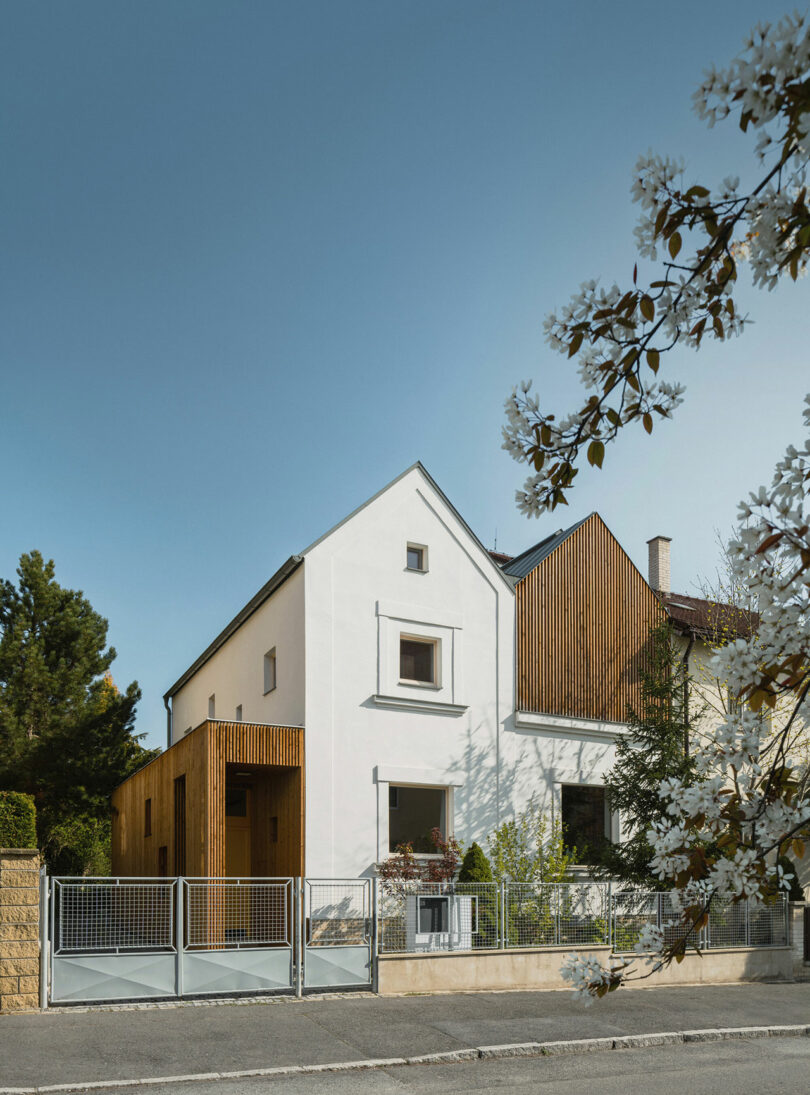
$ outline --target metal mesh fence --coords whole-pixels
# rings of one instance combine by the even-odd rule
[[[308,946],[362,945],[369,942],[371,935],[371,884],[369,880],[305,880],[306,917],[306,941]]]
[[[237,880],[199,879],[185,881],[185,948],[191,950],[208,949],[212,947],[232,947],[237,948],[291,945],[292,881]]]
[[[504,885],[505,943],[506,947],[536,947],[566,945],[580,946],[604,944],[608,942],[609,908],[609,894],[607,885],[596,883],[569,884],[515,883],[509,882]]]
[[[783,946],[787,943],[786,909],[785,899],[780,897],[769,903],[757,905],[747,901],[735,902],[729,899],[713,899],[710,909],[708,926],[701,931],[697,941],[702,948],[710,949],[753,946]],[[615,953],[631,952],[645,925],[651,923],[664,930],[665,945],[673,942],[680,930],[680,915],[673,910],[669,892],[621,891],[612,894],[612,942]]]
[[[174,950],[174,906],[175,884],[172,879],[164,882],[129,880],[123,882],[102,879],[77,882],[55,879],[53,886],[53,909],[54,953],[59,954],[83,952],[98,953],[141,950]]]
[[[417,953],[499,947],[500,891],[496,883],[423,883],[384,884],[381,888],[379,903],[379,946],[382,953]]]

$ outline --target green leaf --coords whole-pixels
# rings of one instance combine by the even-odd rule
[[[590,444],[587,451],[587,459],[592,466],[602,467],[604,455],[604,443],[598,440],[593,440]]]
[[[655,312],[654,304],[651,298],[646,295],[642,295],[640,302],[640,310],[644,318],[649,321],[653,320]]]
[[[652,349],[647,351],[646,356],[647,364],[655,374],[658,371],[660,362],[660,356],[658,350]]]
[[[645,429],[648,434],[651,434],[653,427],[653,421],[652,416],[648,413],[644,413],[643,418],[643,424]]]
[[[569,343],[568,358],[574,356],[581,346],[583,340],[583,336],[582,332],[577,332],[573,337]]]
[[[674,232],[670,238],[668,246],[671,257],[674,259],[680,251],[682,244],[680,233]]]

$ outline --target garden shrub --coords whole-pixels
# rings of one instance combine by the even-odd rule
[[[33,796],[13,791],[0,791],[0,847],[9,848],[37,848],[36,825],[36,814]]]

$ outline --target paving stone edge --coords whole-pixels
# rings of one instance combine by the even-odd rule
[[[74,1092],[95,1091],[166,1084],[238,1079],[380,1069],[400,1066],[437,1064],[486,1059],[555,1056],[669,1045],[777,1037],[810,1037],[810,1024],[796,1024],[707,1029],[540,1042],[513,1043],[459,1049],[407,1057],[377,1058],[323,1064],[291,1065],[241,1070],[140,1078],[44,1085],[29,1087],[0,1087],[0,1095],[67,1095]]]

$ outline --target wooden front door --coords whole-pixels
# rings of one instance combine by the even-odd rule
[[[249,787],[227,784],[225,798],[225,870],[228,877],[246,878],[251,876],[251,844],[250,803],[251,793]],[[228,887],[225,898],[224,918],[226,942],[235,943],[248,941],[250,934],[250,892],[248,888]]]
[[[244,786],[227,784],[225,795],[225,833],[226,841],[225,867],[226,875],[230,877],[249,877],[251,873],[251,852],[250,789]]]

